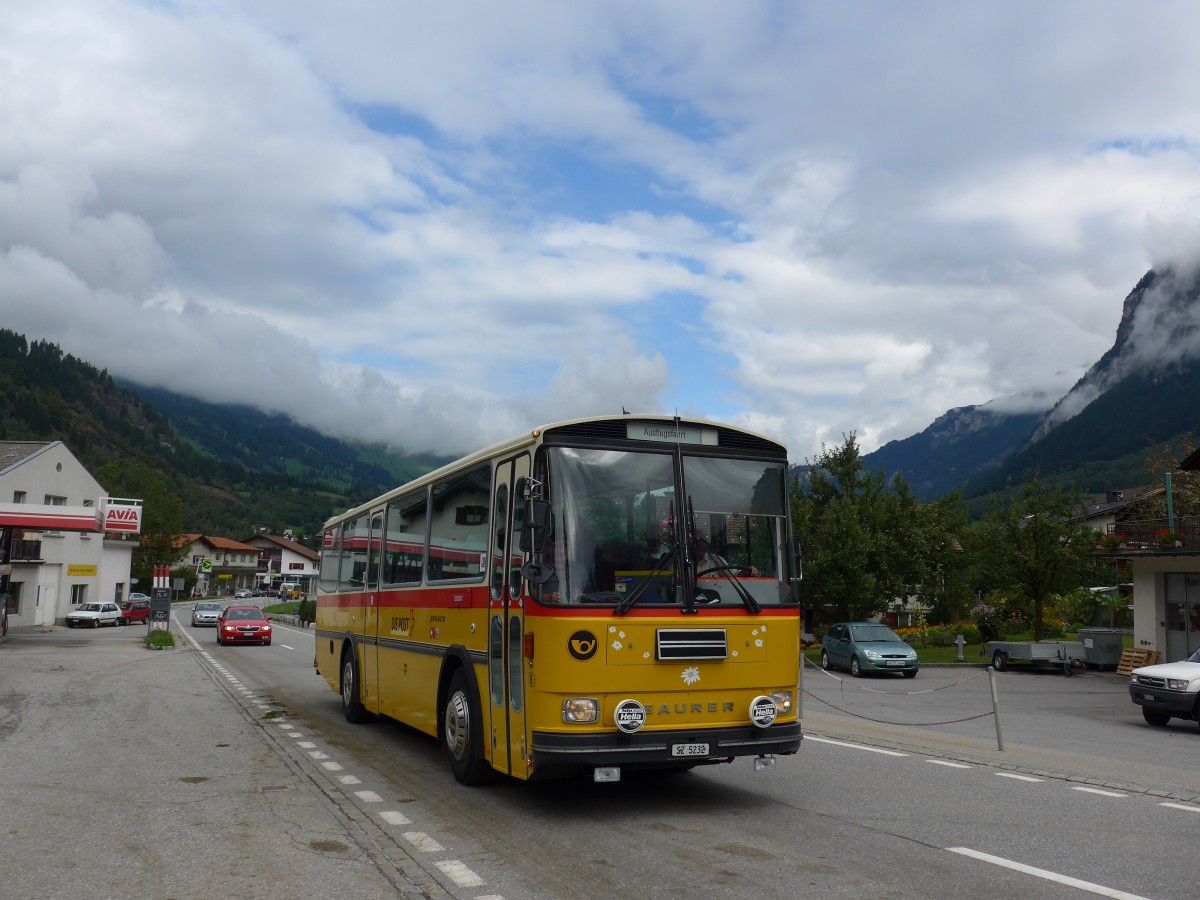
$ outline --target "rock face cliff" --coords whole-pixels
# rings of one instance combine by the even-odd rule
[[[1039,474],[1061,472],[1091,463],[1117,460],[1189,432],[1200,434],[1200,405],[1194,401],[1200,389],[1200,270],[1164,268],[1147,272],[1124,300],[1122,316],[1113,345],[1061,399],[1043,394],[998,398],[986,404],[949,410],[918,435],[888,444],[863,459],[872,468],[902,474],[908,484],[925,500],[963,487],[969,497]],[[1130,466],[1109,467],[1109,478],[1129,470],[1132,485],[1140,475]],[[1115,485],[1077,482],[1082,490],[1107,490]]]
[[[1031,440],[1036,443],[1058,426],[1074,417],[1095,400],[1130,375],[1152,373],[1157,370],[1167,370],[1197,358],[1200,352],[1200,271],[1181,273],[1173,269],[1147,272],[1125,299],[1121,318],[1113,345],[1049,412],[1035,430]]]

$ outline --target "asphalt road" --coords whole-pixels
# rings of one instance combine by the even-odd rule
[[[111,813],[119,830],[151,821],[170,850],[150,860],[125,852],[125,865],[99,864],[108,880],[63,882],[71,886],[135,884],[160,867],[172,892],[92,890],[92,896],[284,896],[426,896],[527,898],[880,896],[885,897],[1077,897],[1104,891],[1106,896],[1180,898],[1197,896],[1190,866],[1200,814],[1200,732],[1193,723],[1155,730],[1145,725],[1118,675],[1094,672],[1074,676],[1013,670],[996,676],[1005,749],[998,750],[987,675],[968,668],[925,669],[917,679],[850,679],[807,668],[803,685],[806,740],[798,756],[780,760],[776,772],[754,774],[748,761],[665,779],[630,778],[611,786],[579,781],[463,788],[453,780],[435,740],[392,722],[350,727],[341,717],[339,699],[312,670],[312,632],[280,627],[271,647],[216,647],[212,629],[178,628],[197,638],[196,649],[173,650],[157,663],[122,664],[146,675],[169,669],[170,690],[205,707],[198,721],[178,731],[172,763],[155,762],[157,785],[181,778],[177,758],[205,760],[223,743],[234,758],[253,760],[255,774],[282,767],[265,781],[311,797],[316,822],[344,849],[328,860],[309,846],[318,830],[289,811],[281,836],[270,831],[280,820],[244,782],[217,800],[205,824],[249,841],[212,879],[212,865],[186,859],[186,841],[169,832],[178,801],[156,812],[138,790],[140,817]],[[79,746],[110,753],[147,724],[175,732],[147,703],[141,713],[108,688],[71,689],[76,665],[131,629],[69,634],[90,649],[43,643],[37,658],[50,669],[21,678],[24,703],[9,702],[13,643],[0,647],[0,743],[7,760],[19,734],[27,753],[39,736],[29,713],[37,688]],[[43,761],[0,786],[0,833],[17,835],[0,845],[0,872],[26,871],[17,887],[41,888],[63,874],[56,865],[29,862],[29,852],[47,859],[58,845],[43,816],[22,815],[30,798],[51,810],[67,799],[53,790],[70,766]],[[132,788],[128,780],[122,790],[82,792],[98,817]],[[0,896],[81,896],[77,891],[13,892],[0,874]],[[168,706],[172,719],[187,714],[182,699]],[[77,858],[69,870],[77,880],[87,869]],[[250,862],[266,853],[262,879]],[[27,710],[14,729],[8,709]],[[21,668],[31,660],[21,638]]]

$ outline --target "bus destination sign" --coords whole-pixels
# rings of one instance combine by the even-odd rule
[[[718,445],[718,438],[716,429],[655,422],[627,422],[627,438],[632,440],[701,445]]]

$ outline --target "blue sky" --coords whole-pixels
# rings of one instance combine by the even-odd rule
[[[175,0],[8,0],[0,35],[0,325],[46,340],[123,377],[221,402],[250,402],[345,438],[387,442],[402,450],[461,453],[551,420],[631,410],[705,417],[743,425],[785,441],[798,462],[853,431],[865,451],[919,431],[948,409],[1007,397],[1006,407],[1048,406],[1111,346],[1125,296],[1148,268],[1200,261],[1200,56],[1193,51],[1200,10],[1193,2],[884,2],[463,2],[446,7],[381,0]]]

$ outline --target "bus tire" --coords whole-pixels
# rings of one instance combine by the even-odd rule
[[[356,655],[352,646],[343,651],[341,670],[341,693],[343,714],[347,721],[353,724],[362,724],[368,722],[371,717],[361,701],[357,668]]]
[[[490,780],[492,773],[491,765],[478,754],[481,741],[481,726],[480,715],[473,698],[468,678],[464,670],[459,668],[452,675],[447,696],[442,731],[451,769],[457,781],[465,785],[480,785]]]

